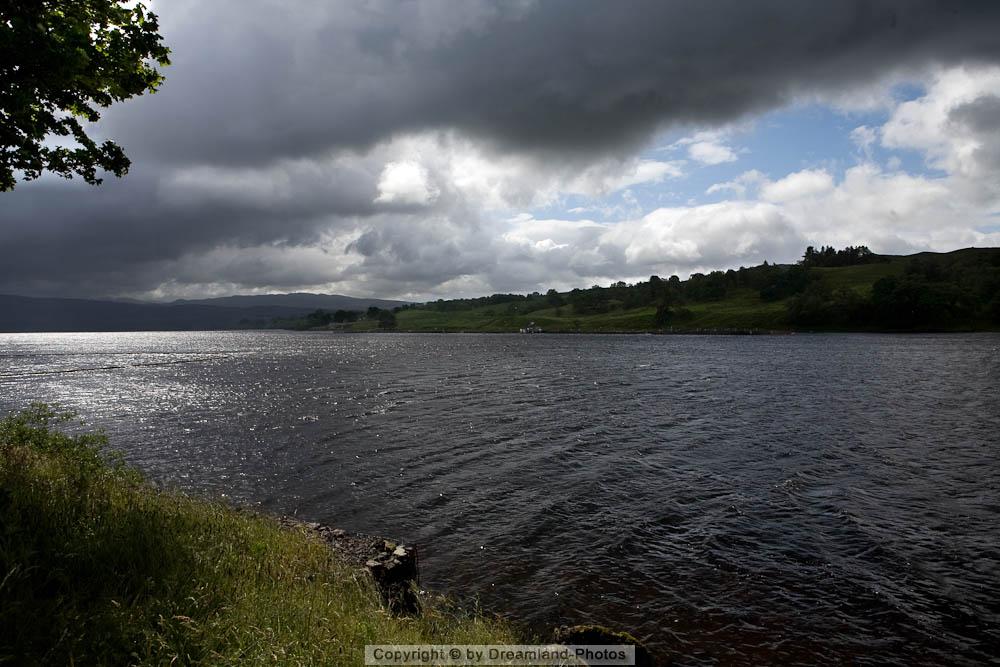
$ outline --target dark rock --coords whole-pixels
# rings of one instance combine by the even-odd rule
[[[368,560],[365,565],[370,573],[385,604],[392,613],[402,615],[413,615],[419,611],[420,605],[416,589],[418,578],[417,552],[415,548],[384,541],[382,553]]]
[[[654,667],[656,663],[648,650],[634,637],[627,632],[615,631],[605,627],[596,625],[578,625],[569,627],[564,626],[556,629],[553,636],[555,643],[566,645],[595,645],[599,646],[614,645],[635,645],[635,667]]]
[[[306,530],[324,541],[344,561],[366,569],[371,575],[384,604],[393,614],[406,615],[416,614],[420,607],[416,588],[418,580],[417,552],[415,547],[401,545],[380,537],[352,533],[315,522],[306,522],[290,517],[282,517],[279,521],[285,526]]]

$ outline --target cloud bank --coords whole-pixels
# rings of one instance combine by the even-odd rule
[[[869,243],[884,251],[994,243],[997,235],[980,221],[997,209],[1000,157],[997,128],[1000,109],[1000,3],[919,0],[826,2],[720,0],[694,3],[515,2],[300,3],[173,0],[156,5],[174,61],[161,93],[109,110],[94,133],[119,139],[134,161],[133,173],[96,189],[47,177],[0,198],[0,293],[169,297],[309,289],[410,298],[557,287],[794,258],[806,242]],[[755,172],[708,188],[722,202],[644,209],[631,198],[631,188],[653,184],[667,189],[698,166],[737,164],[743,159],[721,128],[806,99],[842,106],[885,103],[871,92],[903,78],[928,82],[926,94],[892,107],[888,122],[852,132],[862,156],[840,176],[819,164],[787,175]],[[558,207],[575,197],[598,201],[614,194],[621,207],[593,220],[537,218],[520,212]],[[872,158],[873,148],[917,153],[934,175],[906,173]],[[680,156],[657,160],[641,153],[654,136],[672,128],[686,132]]]

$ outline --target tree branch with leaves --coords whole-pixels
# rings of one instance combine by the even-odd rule
[[[169,65],[169,49],[162,43],[157,16],[140,3],[111,0],[0,0],[0,191],[13,190],[18,179],[33,180],[46,171],[71,179],[75,174],[94,186],[100,184],[99,169],[122,177],[132,164],[121,147],[113,141],[95,142],[87,134],[83,124],[99,121],[101,108],[157,89],[163,79],[158,66]]]

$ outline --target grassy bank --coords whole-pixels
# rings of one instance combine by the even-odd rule
[[[66,417],[38,404],[25,412],[0,419],[0,664],[291,664],[362,665],[365,643],[510,643],[520,639],[510,627],[498,620],[460,612],[442,602],[429,602],[418,618],[396,618],[385,613],[367,575],[338,560],[325,545],[305,533],[282,527],[273,519],[150,487],[137,472],[106,454],[103,435],[64,435]]]

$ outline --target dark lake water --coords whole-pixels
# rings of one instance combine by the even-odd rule
[[[396,537],[420,544],[423,583],[542,628],[566,622],[599,622],[628,629],[680,664],[723,663],[999,664],[1000,624],[1000,335],[808,335],[775,337],[432,335],[351,335],[267,332],[0,335],[0,409],[38,400],[60,403],[107,430],[114,446],[156,480],[353,530]]]

